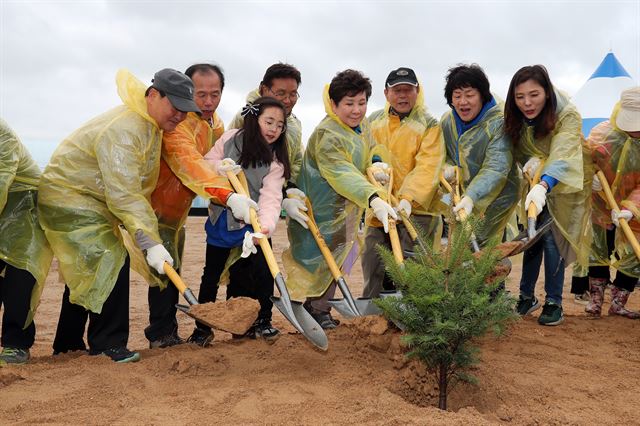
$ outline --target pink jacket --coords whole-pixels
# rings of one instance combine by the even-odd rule
[[[285,181],[284,176],[284,166],[274,158],[274,161],[271,162],[269,171],[263,180],[259,198],[257,201],[259,209],[258,214],[258,218],[262,227],[268,229],[270,237],[275,231],[281,209],[282,197],[282,189]],[[217,141],[212,149],[203,157],[217,170],[218,166],[224,158],[224,146],[238,131],[238,129],[232,129],[223,133]],[[258,233],[261,230],[253,230]]]

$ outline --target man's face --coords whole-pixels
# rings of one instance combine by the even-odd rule
[[[161,97],[160,93],[155,89],[152,88],[149,93],[146,99],[147,103],[147,109],[149,114],[157,123],[160,128],[164,131],[171,131],[175,129],[179,123],[185,119],[187,114],[174,108],[167,96]]]
[[[411,112],[416,103],[419,91],[419,87],[408,84],[400,84],[393,87],[384,89],[384,93],[387,101],[396,112],[403,114],[407,114]]]
[[[271,88],[264,85],[260,85],[260,95],[273,97],[283,103],[287,112],[287,116],[291,114],[292,110],[298,99],[299,95],[297,91],[298,89],[298,84],[296,80],[292,78],[277,78],[272,80]]]
[[[452,105],[462,120],[466,122],[469,122],[476,118],[482,109],[483,103],[481,94],[476,88],[468,87],[464,87],[453,90],[452,95]]]
[[[210,120],[215,112],[221,100],[222,90],[220,78],[217,73],[212,71],[208,72],[201,72],[199,71],[193,74],[192,79],[195,90],[194,100],[196,104],[202,112],[201,118],[205,120]]]

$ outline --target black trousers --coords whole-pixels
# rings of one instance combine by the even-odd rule
[[[86,325],[88,319],[87,339],[90,353],[96,354],[112,348],[126,347],[129,333],[129,296],[130,262],[128,255],[118,276],[115,285],[104,304],[100,314],[88,311],[84,307],[71,303],[69,299],[69,288],[65,285],[60,315],[53,346],[54,352],[64,352],[76,350],[87,350],[83,338]]]
[[[270,298],[274,293],[274,281],[260,247],[256,246],[258,252],[246,258],[241,258],[229,268],[230,280],[227,290],[226,299],[243,296],[255,299],[260,303],[260,310],[257,318],[271,320],[273,303]],[[198,303],[215,302],[218,290],[218,283],[231,249],[213,246],[208,244],[206,250],[206,258],[198,298]],[[197,327],[210,331],[210,327],[196,321]]]
[[[632,292],[633,292],[638,279],[625,274],[621,271],[617,269],[616,277],[612,283],[617,287]],[[609,266],[589,266],[589,277],[610,280],[610,271]],[[608,252],[608,256],[610,256],[614,250],[615,246],[615,228],[606,231],[606,240]]]
[[[27,318],[30,306],[31,294],[37,280],[28,271],[16,268],[0,259],[0,272],[5,271],[4,278],[0,277],[0,307],[3,307],[1,346],[10,348],[27,349],[31,348],[34,342],[36,329],[33,320],[28,327],[24,328],[24,325]]]
[[[149,324],[144,331],[146,338],[150,341],[157,340],[164,336],[172,334],[175,330],[177,334],[178,325],[176,314],[177,310],[175,306],[179,299],[179,291],[170,281],[164,291],[157,287],[149,287],[148,295],[149,315]]]

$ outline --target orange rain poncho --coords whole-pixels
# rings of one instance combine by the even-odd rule
[[[151,204],[158,218],[159,233],[163,244],[174,259],[174,268],[179,270],[184,247],[185,234],[184,227],[192,202],[196,195],[223,205],[231,190],[227,178],[220,175],[204,160],[204,156],[212,147],[224,131],[224,125],[218,115],[214,113],[212,126],[192,111],[173,131],[164,133],[162,145],[162,155],[157,185],[151,196]],[[130,246],[129,251],[135,251],[136,255],[132,260],[132,268],[142,275],[152,285],[166,286],[168,280],[150,269],[139,249]]]

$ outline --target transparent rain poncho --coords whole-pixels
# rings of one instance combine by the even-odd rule
[[[94,118],[70,135],[58,146],[42,176],[39,191],[38,205],[39,219],[59,263],[61,273],[70,291],[70,301],[99,314],[104,303],[111,292],[127,255],[123,238],[130,238],[139,231],[160,244],[157,220],[149,199],[158,179],[162,132],[156,123],[148,114],[144,93],[147,87],[126,70],[120,70],[116,77],[118,93],[124,104]]]
[[[619,103],[615,107],[610,121],[605,121],[592,129],[588,141],[594,163],[604,174],[607,179],[619,208],[629,210],[634,214],[634,219],[628,222],[636,238],[640,238],[640,139],[631,137],[625,132],[613,125],[616,116],[619,110]],[[620,227],[616,229],[614,256],[607,256],[606,229],[612,229],[611,212],[603,198],[595,192],[592,197],[592,206],[593,240],[590,265],[610,265],[628,275],[640,278],[640,263],[623,233]]]
[[[310,137],[305,152],[300,173],[296,182],[298,187],[309,197],[319,229],[339,266],[343,264],[357,237],[358,228],[364,209],[368,207],[369,198],[379,191],[366,179],[366,168],[371,164],[370,151],[373,144],[366,118],[361,124],[362,133],[359,134],[338,119],[332,110],[326,84],[323,95],[326,116],[315,129]],[[288,232],[290,247],[283,254],[283,261],[287,275],[287,285],[292,299],[303,301],[306,297],[319,297],[327,290],[333,279],[325,261],[310,231],[305,229],[295,221],[289,221]],[[383,196],[382,191],[378,195]]]
[[[439,179],[445,159],[444,143],[441,130],[437,120],[428,113],[424,101],[423,89],[418,92],[417,102],[408,116],[401,121],[398,116],[389,113],[390,104],[386,104],[384,109],[372,113],[369,118],[372,136],[376,143],[386,146],[390,154],[390,165],[393,169],[394,179],[393,191],[399,199],[406,199],[413,203],[413,213],[418,214],[440,215],[437,193],[439,184]]]
[[[589,212],[593,171],[590,155],[582,134],[582,120],[576,108],[562,92],[556,90],[557,104],[557,122],[553,131],[543,139],[535,139],[533,135],[533,126],[524,126],[520,139],[514,150],[516,161],[523,165],[532,157],[537,157],[544,161],[541,175],[547,175],[559,181],[547,195],[547,207],[553,220],[552,231],[557,247],[567,266],[576,260],[583,265],[587,264],[591,239]],[[523,191],[523,202],[527,191]]]
[[[299,174],[302,162],[303,151],[301,121],[292,113],[286,118],[286,136],[289,160],[291,171],[291,176],[289,180],[295,183]],[[241,129],[244,122],[244,120],[239,111],[229,125],[229,129]],[[258,90],[256,90],[249,93],[246,98],[246,103],[251,103],[260,97]]]
[[[16,268],[27,271],[34,276],[36,283],[31,293],[30,308],[24,327],[28,326],[32,320],[39,302],[53,255],[42,230],[38,222],[36,208],[37,188],[40,176],[39,168],[17,136],[10,128],[6,122],[0,118],[0,259]]]
[[[184,226],[193,200],[196,195],[223,205],[225,200],[220,200],[205,189],[223,188],[231,192],[231,188],[226,177],[221,176],[204,160],[204,156],[212,147],[224,131],[223,121],[215,113],[213,117],[213,127],[195,113],[190,112],[184,121],[180,123],[174,131],[164,133],[162,145],[162,157],[157,185],[151,196],[151,203],[157,215],[159,232],[163,244],[174,260],[174,269],[180,269],[184,246],[185,235]],[[159,276],[155,271],[150,269],[140,249],[136,245],[128,246],[129,251],[136,254],[132,258],[132,268],[142,275],[150,285],[159,285],[163,288],[168,284],[167,276]]]
[[[494,237],[500,238],[515,210],[521,192],[520,175],[513,158],[511,145],[504,133],[504,121],[500,103],[487,110],[478,123],[458,137],[456,122],[453,115],[453,110],[444,114],[440,122],[445,143],[448,163],[459,166],[462,178],[461,187],[462,195],[469,195],[474,202],[473,213],[482,219],[476,231],[476,236],[481,244]]]

